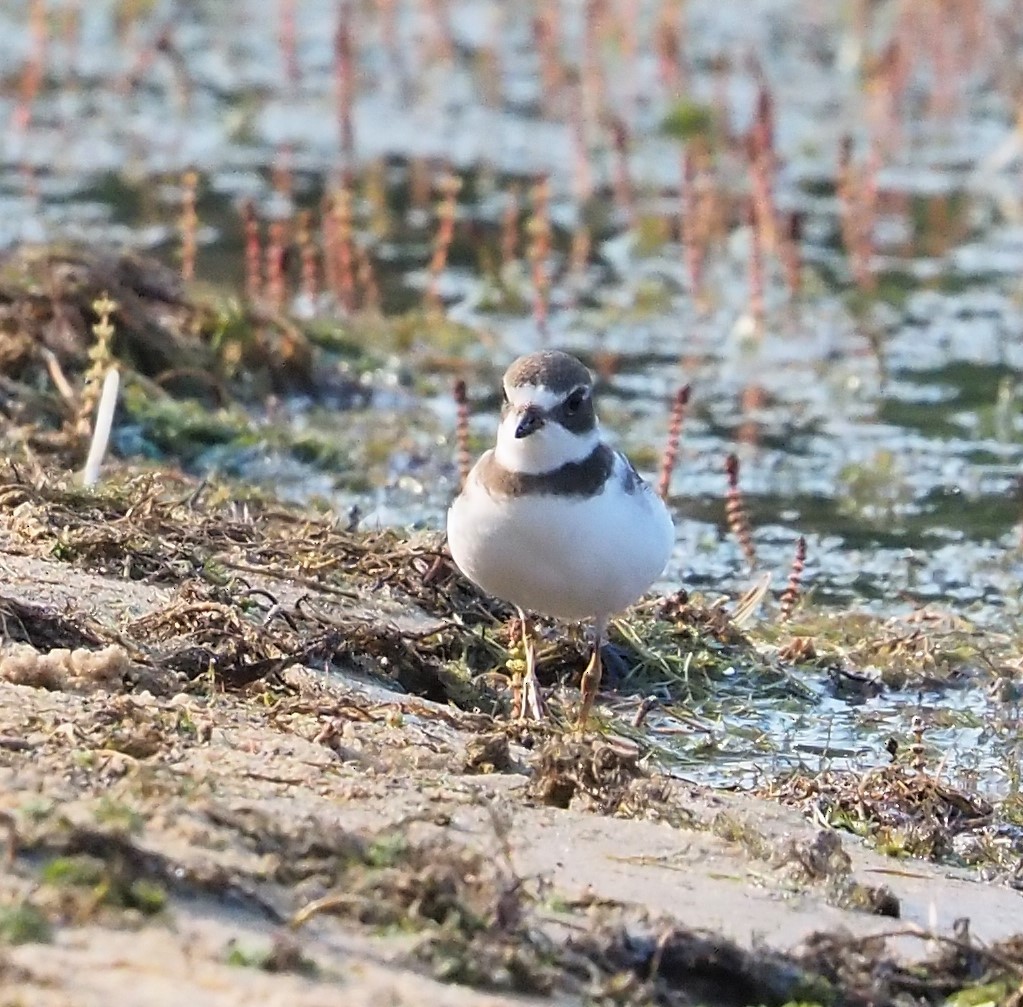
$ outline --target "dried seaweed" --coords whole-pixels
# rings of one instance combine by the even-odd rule
[[[114,637],[93,621],[78,613],[66,611],[62,612],[51,607],[29,603],[21,600],[0,595],[0,640],[27,643],[39,650],[46,651],[56,649],[99,648],[113,641]]]
[[[810,775],[798,772],[768,785],[761,794],[800,808],[816,820],[873,837],[879,848],[892,853],[905,853],[939,859],[952,852],[952,840],[957,834],[987,825],[993,814],[993,806],[978,795],[966,793],[921,770],[894,764],[862,773],[829,771]]]
[[[189,294],[176,273],[158,261],[131,252],[100,252],[70,247],[24,247],[6,258],[0,280],[0,357],[5,375],[31,386],[46,372],[45,352],[51,353],[62,371],[73,374],[81,370],[92,341],[93,303],[104,293],[117,304],[115,353],[122,364],[146,377],[185,385],[191,377],[190,391],[208,394],[210,374],[230,377],[229,367],[241,367],[277,390],[311,387],[314,374],[312,348],[298,329],[278,318],[253,313],[247,319],[246,339],[239,343],[241,360],[225,346],[224,331],[227,322],[222,310]]]

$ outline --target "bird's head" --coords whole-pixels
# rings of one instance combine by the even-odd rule
[[[506,371],[503,381],[504,398],[496,450],[497,461],[508,470],[526,473],[552,472],[567,463],[583,460],[599,445],[600,437],[592,398],[593,382],[591,374],[581,362],[571,355],[555,351],[543,351],[518,358]]]

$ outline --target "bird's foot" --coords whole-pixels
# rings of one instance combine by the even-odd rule
[[[609,688],[616,689],[627,679],[632,669],[627,653],[622,647],[612,643],[604,643],[601,648],[601,655],[603,671],[602,678]]]
[[[517,671],[512,678],[512,701],[511,718],[513,722],[523,723],[532,720],[540,723],[545,717],[544,703],[541,694],[531,650],[527,651],[526,668],[522,671]]]
[[[522,701],[518,719],[522,721],[531,720],[538,722],[544,720],[545,715],[543,702],[540,692],[539,683],[534,670],[531,666],[523,677],[522,688]]]

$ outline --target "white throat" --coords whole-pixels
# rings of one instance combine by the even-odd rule
[[[569,431],[559,423],[550,421],[527,437],[516,439],[515,432],[520,418],[513,409],[503,419],[499,427],[495,452],[496,461],[505,469],[526,474],[539,474],[553,471],[568,463],[581,461],[590,455],[601,443],[599,426],[583,434],[577,434]]]

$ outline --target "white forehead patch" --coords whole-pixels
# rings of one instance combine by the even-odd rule
[[[564,401],[565,395],[556,393],[544,386],[528,384],[510,387],[506,386],[505,390],[510,404],[515,408],[520,408],[530,405],[535,405],[544,410],[549,410]]]
[[[505,388],[509,403],[515,408],[521,408],[528,405],[535,405],[544,410],[548,410],[563,403],[570,393],[580,389],[589,392],[589,387],[582,383],[569,391],[555,392],[543,385],[526,384]]]

